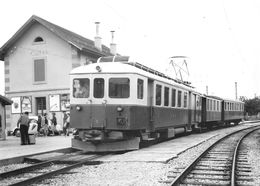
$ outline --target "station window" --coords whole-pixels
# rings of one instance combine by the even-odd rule
[[[156,105],[161,105],[161,100],[162,90],[162,86],[160,85],[156,85]]]
[[[35,43],[43,42],[44,41],[42,37],[36,37],[34,40]]]
[[[34,61],[34,82],[45,82],[46,80],[46,64],[44,59],[37,59],[35,60]]]
[[[103,98],[104,96],[104,79],[102,78],[95,78],[94,81],[94,97],[97,98]]]
[[[172,100],[171,105],[173,107],[177,106],[176,105],[176,89],[172,89],[171,102]]]
[[[213,110],[216,111],[216,100],[213,100]]]
[[[130,80],[127,78],[110,78],[109,81],[109,97],[112,98],[129,98],[130,94]]]
[[[168,87],[164,87],[164,106],[169,106],[169,88]]]
[[[188,100],[187,92],[184,92],[184,108],[187,108],[187,98]]]
[[[209,110],[209,101],[210,100],[206,99],[206,103],[207,111]]]
[[[139,99],[143,99],[143,94],[144,86],[143,88],[144,84],[144,81],[142,79],[138,79],[137,82],[137,98]]]
[[[89,96],[89,88],[90,80],[87,78],[83,79],[74,79],[73,82],[73,97],[78,98],[88,98]]]
[[[179,90],[178,93],[178,99],[177,106],[180,107],[182,106],[182,102],[181,104],[182,100],[182,91]]]

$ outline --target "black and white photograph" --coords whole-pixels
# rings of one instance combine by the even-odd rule
[[[260,186],[260,51],[260,1],[254,0],[166,0],[162,1],[156,0],[73,0],[23,0],[1,1],[0,18],[1,22],[0,37],[0,186],[17,185],[88,186],[183,186],[215,185],[242,186]]]

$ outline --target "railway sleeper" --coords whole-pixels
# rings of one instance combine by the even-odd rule
[[[211,161],[216,163],[217,162],[231,162],[231,161],[224,159],[222,159],[218,160],[220,159],[206,158],[202,158],[201,160],[202,162],[206,162]]]
[[[244,177],[242,176],[249,177],[253,175],[253,173],[251,172],[242,172],[236,171],[236,176],[240,177],[240,176]]]
[[[237,171],[242,172],[251,172],[252,171],[251,168],[237,168]]]
[[[203,163],[205,162],[200,162],[196,165],[199,166],[214,167],[231,167],[231,163],[226,164],[228,163],[222,163],[216,164],[215,162],[211,162]]]
[[[254,179],[253,178],[249,178],[244,176],[245,177],[239,177],[235,180],[237,181],[241,181],[254,182]]]
[[[209,174],[211,175],[199,174],[189,174],[188,173],[187,178],[200,179],[207,179],[212,180],[210,179],[216,180],[216,179],[220,180],[224,180],[226,181],[230,180],[230,176],[226,175],[217,175]]]
[[[225,170],[226,167],[213,167],[215,168],[210,167],[200,166],[194,166],[196,167],[193,169],[197,170],[202,170],[206,171],[210,170],[215,171],[221,171]]]
[[[251,182],[243,181],[237,181],[236,184],[240,186],[255,186],[255,184]]]
[[[190,174],[199,175],[207,175],[218,176],[216,175],[221,176],[229,176],[230,174],[226,172],[221,171],[215,172],[217,171],[205,172],[192,171]]]
[[[190,179],[186,178],[188,179],[183,180],[183,183],[188,184],[195,184],[193,185],[201,184],[211,186],[215,185],[213,186],[217,186],[216,185],[228,186],[230,185],[230,181],[226,181],[215,179]]]
[[[244,165],[240,164],[237,164],[237,168],[240,169],[249,169],[253,168],[249,165],[242,164]]]
[[[207,170],[223,170],[230,169],[231,166],[207,166],[199,165],[195,167],[195,169],[204,170],[202,169]]]

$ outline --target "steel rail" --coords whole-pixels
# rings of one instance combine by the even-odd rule
[[[237,160],[239,148],[242,143],[243,140],[249,135],[257,130],[259,130],[260,128],[256,128],[258,129],[255,129],[251,131],[250,131],[243,136],[242,136],[238,142],[236,147],[235,150],[233,157],[232,165],[231,180],[231,186],[235,186],[236,184],[236,171],[235,173],[237,165]]]
[[[27,179],[19,182],[13,183],[15,184],[11,184],[8,186],[28,186],[30,184],[34,184],[32,183],[38,182],[44,179],[49,178],[55,175],[65,172],[69,170],[80,166],[88,163],[92,160],[103,156],[105,155],[95,155],[91,157],[89,157],[81,161],[57,170],[51,171],[41,175],[30,178]]]
[[[214,143],[198,156],[198,158],[197,158],[180,173],[180,174],[169,184],[173,186],[180,185],[181,183],[184,179],[191,171],[202,158],[203,157],[214,147],[219,143],[224,140],[233,135],[242,131],[258,127],[257,129],[260,129],[258,126],[253,126],[248,128],[239,130],[231,133],[218,140]]]
[[[67,158],[68,156],[75,155],[80,155],[85,153],[87,152],[81,151],[80,152],[76,152],[68,154],[57,156],[48,160],[49,161],[46,161],[38,163],[32,165],[17,169],[6,172],[0,173],[0,179],[3,179],[8,177],[13,176],[27,172],[47,166],[58,160],[62,159],[63,158]]]

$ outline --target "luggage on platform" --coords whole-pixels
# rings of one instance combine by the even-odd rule
[[[29,134],[29,144],[35,144],[36,142],[35,135],[33,134]]]

